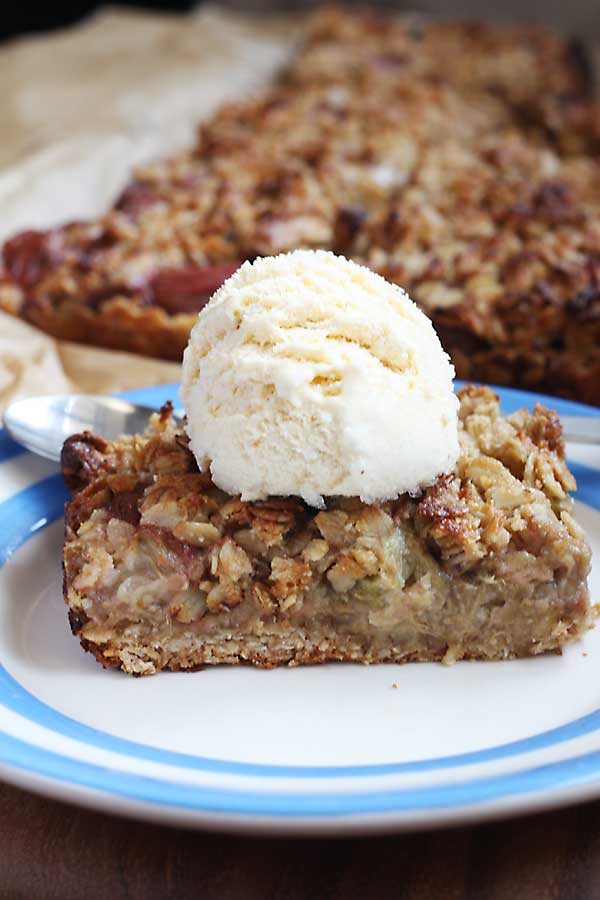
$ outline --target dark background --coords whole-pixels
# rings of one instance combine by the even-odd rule
[[[322,2],[329,2],[358,5],[377,5],[414,10],[418,9],[428,13],[447,15],[459,15],[503,21],[519,19],[542,21],[586,41],[600,41],[600,0],[217,0],[225,6],[241,11],[247,10],[256,12],[283,9],[311,8]],[[21,0],[0,0],[0,41],[17,35],[67,26],[107,4],[106,0]],[[134,8],[143,8],[176,12],[183,12],[198,4],[201,0],[112,0],[113,4]]]
[[[23,33],[48,30],[71,24],[104,5],[96,0],[71,0],[67,2],[59,0],[18,0],[2,3],[2,14],[0,18],[0,39],[5,39]],[[184,11],[197,4],[192,0],[116,0],[120,6],[141,7],[171,11]]]

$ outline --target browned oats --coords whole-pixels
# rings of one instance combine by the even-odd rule
[[[559,421],[555,413],[541,406],[503,418],[492,390],[470,386],[461,391],[460,424],[461,454],[454,472],[441,477],[420,495],[370,507],[353,498],[328,498],[326,509],[317,512],[293,497],[246,503],[222,493],[198,468],[168,410],[155,417],[148,434],[109,443],[87,434],[70,437],[63,450],[63,474],[74,495],[67,507],[64,558],[64,588],[72,630],[101,663],[135,674],[246,661],[265,666],[343,659],[366,662],[473,658],[498,659],[556,651],[588,629],[592,618],[586,583],[591,555],[584,535],[572,517],[573,477],[566,466]]]
[[[57,336],[179,359],[196,315],[211,293],[242,260],[302,247],[324,247],[348,254],[402,285],[431,316],[461,376],[542,389],[600,404],[600,111],[590,97],[591,74],[580,48],[540,26],[496,26],[474,22],[432,22],[328,10],[314,17],[304,45],[271,90],[260,97],[225,106],[200,128],[196,148],[138,170],[115,206],[97,221],[73,223],[47,232],[26,232],[5,243],[0,288],[0,304]]]

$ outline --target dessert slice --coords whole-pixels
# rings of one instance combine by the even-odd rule
[[[139,168],[113,206],[97,219],[14,235],[0,251],[0,307],[59,338],[180,360],[197,315],[220,284],[245,260],[302,247],[329,248],[366,264],[409,291],[434,322],[461,378],[525,387],[597,404],[600,394],[600,181],[598,174],[600,111],[593,95],[593,71],[580,47],[540,26],[433,20],[325,9],[310,20],[304,42],[282,74],[264,93],[221,108],[200,127],[196,144],[184,152]]]
[[[590,562],[590,547],[572,515],[574,480],[566,465],[558,415],[540,405],[502,418],[497,398],[489,388],[470,386],[460,392],[459,426],[460,454],[454,470],[415,496],[404,494],[394,501],[371,505],[352,498],[329,498],[321,511],[292,496],[245,503],[215,487],[209,475],[200,473],[186,437],[166,406],[154,418],[147,434],[110,443],[89,433],[73,436],[64,445],[61,468],[74,497],[67,505],[64,556],[64,591],[72,631],[99,662],[140,676],[164,669],[194,669],[208,664],[249,662],[262,667],[342,660],[369,663],[419,660],[504,659],[559,651],[591,626],[591,611],[586,583]]]

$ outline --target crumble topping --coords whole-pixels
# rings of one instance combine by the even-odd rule
[[[217,287],[243,260],[302,247],[327,248],[349,255],[404,287],[432,318],[460,376],[541,389],[597,403],[600,392],[600,168],[600,111],[591,94],[591,71],[580,48],[539,26],[423,21],[329,10],[315,16],[303,47],[269,92],[223,108],[200,127],[196,148],[140,169],[113,208],[98,220],[18,235],[4,245],[0,304],[57,335],[179,359],[196,314]]]
[[[576,485],[565,461],[559,421],[555,413],[538,404],[532,414],[522,410],[505,418],[500,415],[497,396],[488,388],[469,386],[460,391],[461,454],[455,471],[414,497],[405,495],[397,501],[372,507],[352,498],[328,498],[326,509],[317,512],[293,497],[245,503],[218,490],[207,475],[198,472],[184,436],[166,408],[154,417],[148,434],[108,443],[83,433],[67,440],[63,453],[63,469],[75,496],[66,509],[65,590],[73,627],[90,646],[96,646],[105,664],[131,665],[131,657],[109,649],[117,636],[148,633],[157,646],[176,637],[213,646],[218,634],[262,634],[311,627],[336,643],[329,629],[357,640],[371,640],[384,659],[389,638],[415,628],[425,658],[540,652],[578,634],[589,620],[585,580],[591,559],[585,537],[573,518],[570,492]],[[458,627],[464,630],[492,627],[487,649],[472,650],[474,636],[448,641],[431,636]]]

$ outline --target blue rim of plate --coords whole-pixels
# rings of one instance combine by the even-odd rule
[[[341,816],[464,807],[547,789],[568,788],[600,779],[600,750],[552,763],[540,765],[505,774],[425,787],[363,792],[292,793],[197,787],[142,775],[126,773],[60,755],[0,731],[0,764],[40,775],[53,780],[151,804],[207,812],[293,818]],[[288,766],[248,763],[215,759],[171,751],[123,739],[86,725],[55,710],[26,690],[0,665],[0,704],[32,722],[85,744],[145,762],[157,762],[200,772],[275,778],[354,778],[466,767],[541,750],[600,730],[600,708],[578,719],[527,738],[463,754],[398,763],[351,766]],[[0,539],[0,565],[26,540],[60,517],[66,495],[59,475],[53,475],[27,488],[0,504],[0,521],[9,522],[8,535]],[[570,401],[498,387],[504,413],[542,401],[564,414],[600,417],[600,410]],[[573,462],[569,463],[578,481],[577,499],[600,511],[600,479],[598,470]],[[177,396],[177,385],[167,385],[125,393],[127,398],[155,406]],[[0,430],[0,464],[23,451]]]

